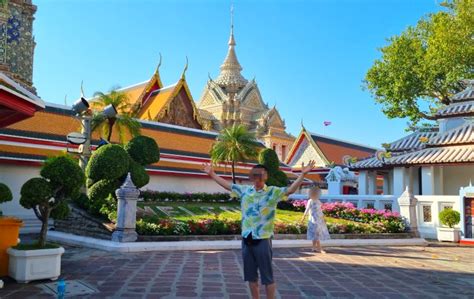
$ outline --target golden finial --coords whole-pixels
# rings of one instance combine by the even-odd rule
[[[158,73],[159,71],[159,69],[162,63],[162,56],[160,51],[159,55],[160,59],[159,57],[159,62],[156,68],[155,73]]]
[[[81,80],[81,98],[85,98],[84,95],[83,84],[83,80]]]
[[[188,68],[188,58],[186,55],[186,63],[184,69],[182,73],[181,78],[182,79],[184,80],[185,78],[185,74]]]

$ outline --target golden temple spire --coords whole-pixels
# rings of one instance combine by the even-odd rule
[[[240,74],[242,68],[237,58],[235,51],[235,46],[236,44],[234,36],[234,21],[233,6],[231,6],[231,14],[230,35],[228,45],[228,51],[223,63],[220,67],[221,71],[215,82],[225,88],[230,92],[236,92],[247,84],[248,81]]]

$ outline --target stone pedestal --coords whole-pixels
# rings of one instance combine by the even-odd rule
[[[116,229],[112,235],[112,241],[119,242],[133,242],[137,240],[136,225],[136,221],[137,201],[139,197],[140,192],[134,185],[131,179],[130,173],[129,173],[124,183],[120,188],[116,190],[116,195],[118,199],[117,218]]]
[[[417,236],[419,236],[417,217],[416,208],[417,204],[417,200],[409,189],[408,186],[399,198],[398,197],[398,202],[401,216],[405,217],[408,223],[411,232],[413,232]]]

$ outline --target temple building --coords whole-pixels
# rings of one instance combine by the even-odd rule
[[[32,29],[34,17],[36,10],[36,6],[31,3],[31,0],[9,0],[0,2],[0,71],[30,91],[36,93],[32,80],[33,72],[33,60],[35,45],[34,37],[32,33]]]
[[[236,124],[243,124],[261,140],[266,146],[275,150],[281,161],[286,159],[288,152],[294,141],[294,137],[290,134],[286,132],[286,127],[285,122],[275,107],[270,108],[263,100],[255,79],[249,81],[241,75],[242,68],[237,58],[235,50],[236,43],[233,32],[233,26],[232,24],[228,46],[228,51],[223,63],[220,68],[220,72],[216,79],[209,78],[199,101],[198,106],[202,118],[210,124],[210,129],[214,131],[219,131],[224,128]]]
[[[307,164],[311,159],[317,163],[315,169],[310,172],[307,178],[326,189],[326,176],[334,166],[343,166],[345,158],[349,156],[361,159],[372,156],[378,149],[371,147],[318,134],[310,132],[303,125],[301,131],[290,150],[285,162],[290,167],[294,173],[300,173],[302,163]]]
[[[164,86],[161,80],[159,72],[159,68],[161,64],[161,60],[154,73],[149,80],[135,85],[117,90],[126,94],[131,106],[131,114],[138,119],[158,122],[198,129],[208,129],[210,124],[202,119],[193,99],[185,78],[186,66],[179,80],[172,85]]]

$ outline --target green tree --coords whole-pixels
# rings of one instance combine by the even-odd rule
[[[94,112],[91,126],[93,131],[100,130],[102,136],[110,142],[114,129],[117,131],[120,143],[124,144],[127,130],[133,137],[140,135],[141,124],[134,118],[136,114],[132,108],[128,96],[124,93],[113,89],[108,93],[96,92],[94,95],[95,100],[93,101],[92,106]],[[107,117],[100,113],[101,109],[111,104],[116,108],[118,114],[114,117]]]
[[[234,183],[236,182],[235,177],[235,164],[238,162],[242,162],[248,159],[253,159],[257,157],[259,144],[256,139],[255,135],[251,133],[242,125],[233,125],[233,126],[223,129],[220,133],[210,152],[211,160],[214,164],[225,162],[231,163],[232,171],[232,178]]]
[[[450,97],[465,88],[460,80],[474,78],[474,0],[454,0],[441,4],[446,8],[441,11],[427,15],[420,20],[416,26],[410,26],[401,34],[388,39],[389,44],[380,49],[382,57],[376,60],[365,76],[364,86],[373,94],[376,102],[382,105],[382,111],[390,118],[408,118],[413,126],[423,119],[432,120],[434,112],[442,105],[450,104]]]
[[[32,178],[23,185],[20,192],[20,204],[25,208],[32,209],[37,217],[42,223],[41,232],[39,238],[39,243],[40,247],[45,247],[48,224],[50,216],[57,218],[62,218],[66,216],[69,210],[64,200],[79,196],[80,188],[84,186],[85,178],[83,171],[75,160],[68,156],[60,156],[47,159],[40,172],[41,177]]]
[[[3,203],[7,202],[12,200],[13,198],[11,191],[7,185],[3,183],[0,183],[0,204]],[[2,211],[0,209],[0,216],[2,215]]]

